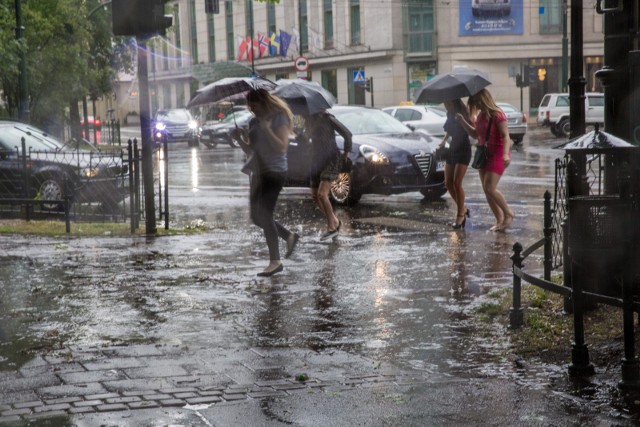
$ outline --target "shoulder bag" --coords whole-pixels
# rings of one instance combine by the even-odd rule
[[[488,159],[488,144],[492,122],[493,118],[491,117],[488,124],[485,137],[484,144],[476,146],[472,166],[475,169],[481,169],[485,167]]]

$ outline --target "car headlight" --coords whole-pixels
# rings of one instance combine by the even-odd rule
[[[166,129],[166,125],[164,123],[160,122],[158,122],[157,124],[156,122],[155,128],[160,131],[162,131]]]
[[[198,127],[198,123],[197,122],[192,120],[188,123],[188,127],[191,129],[196,129]]]
[[[82,175],[86,178],[93,178],[97,176],[99,172],[98,169],[94,168],[85,168],[84,170],[83,168]]]
[[[371,162],[375,164],[385,164],[389,163],[388,157],[383,153],[374,147],[367,145],[361,145],[359,149],[361,153],[366,160]]]

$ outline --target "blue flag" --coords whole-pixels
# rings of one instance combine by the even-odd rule
[[[276,32],[271,32],[269,38],[269,48],[270,56],[276,56],[279,54],[280,50],[280,36],[275,33]]]
[[[291,35],[288,33],[282,30],[280,30],[280,53],[282,57],[286,57],[291,41]]]

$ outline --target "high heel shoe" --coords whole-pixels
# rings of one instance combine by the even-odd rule
[[[468,218],[470,218],[470,210],[471,209],[467,208],[464,215]]]
[[[460,215],[462,216],[457,216],[456,220],[457,219],[462,217],[463,219],[461,223],[452,223],[451,226],[454,229],[464,229],[466,224],[466,219],[465,215]]]

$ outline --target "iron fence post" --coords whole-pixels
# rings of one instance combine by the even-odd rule
[[[138,148],[137,138],[134,138],[133,143],[134,165],[135,163],[134,176],[134,189],[135,217],[136,229],[138,228],[141,211],[140,200],[140,156]]]
[[[516,329],[520,328],[523,324],[523,311],[521,307],[521,276],[516,275],[514,270],[513,275],[513,300],[512,307],[509,314],[511,328]],[[513,267],[518,267],[520,270],[523,266],[523,259],[522,255],[523,247],[518,241],[513,246],[513,254],[511,258]]]
[[[22,168],[24,175],[24,194],[25,200],[30,199],[29,195],[30,181],[31,181],[30,170],[27,166],[26,139],[23,137],[21,138],[22,160]],[[26,202],[25,209],[25,220],[30,221],[30,216],[31,204]]]
[[[551,280],[551,273],[553,262],[553,255],[552,251],[553,249],[552,244],[553,246],[552,236],[554,231],[552,224],[551,193],[547,190],[544,194],[544,231],[543,229],[544,237],[544,259],[543,263],[544,271],[544,280],[549,281]]]
[[[132,141],[130,138],[127,142],[127,153],[129,173],[129,200],[130,222],[130,230],[133,235],[137,227],[135,217],[135,196],[134,175],[134,171],[136,167],[134,163],[133,154]]]
[[[169,230],[169,204],[168,185],[169,181],[168,176],[169,173],[168,168],[169,163],[168,154],[168,143],[166,135],[163,142],[164,156],[164,202],[165,230]]]

